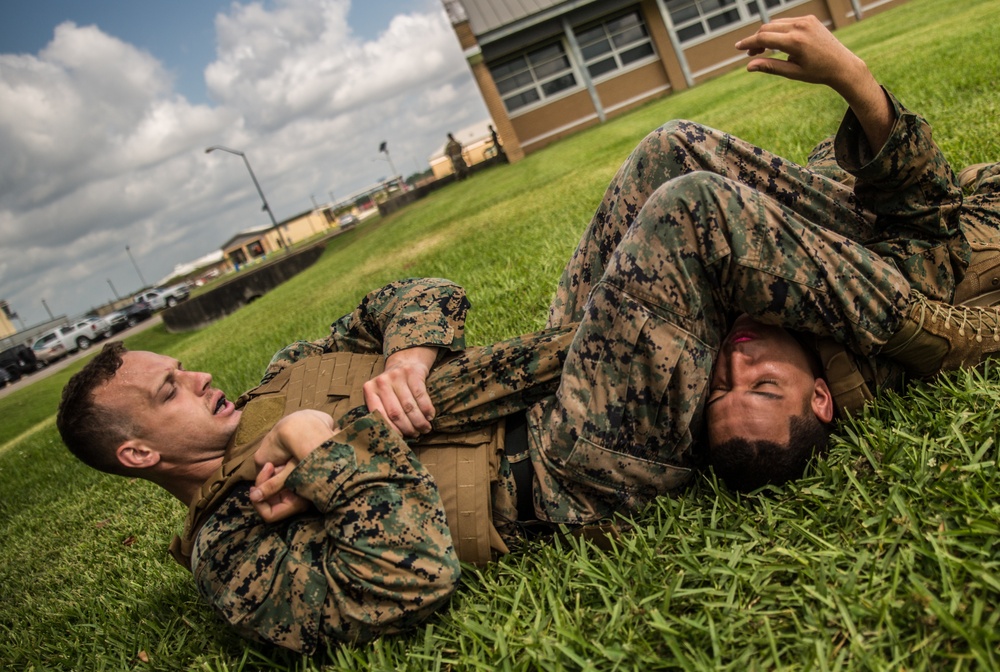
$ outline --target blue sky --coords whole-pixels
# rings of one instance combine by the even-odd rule
[[[54,26],[68,20],[78,25],[96,25],[106,32],[147,51],[167,65],[176,78],[177,90],[193,102],[208,102],[203,73],[204,67],[215,58],[214,19],[219,12],[224,12],[234,3],[230,0],[5,0],[0,6],[0,53],[37,53],[52,39]],[[396,14],[423,8],[437,8],[435,0],[366,0],[352,3],[347,18],[352,31],[362,39],[373,39],[388,26],[389,20]]]
[[[132,292],[140,282],[123,249],[128,243],[147,280],[167,277],[175,266],[208,255],[238,231],[267,223],[251,184],[237,162],[203,152],[205,146],[219,144],[245,150],[279,220],[310,208],[313,197],[320,201],[368,186],[386,175],[387,165],[376,152],[380,141],[388,141],[395,166],[405,175],[423,169],[446,135],[488,117],[439,0],[271,0],[256,3],[209,0],[7,0],[0,4],[0,195],[0,294],[29,326],[47,318],[42,298],[55,314],[78,315],[111,299],[108,279],[121,293]]]

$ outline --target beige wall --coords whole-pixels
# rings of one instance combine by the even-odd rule
[[[467,165],[471,166],[487,160],[486,151],[492,148],[492,142],[491,138],[487,137],[463,146],[463,151],[462,153]],[[454,173],[454,169],[450,160],[446,155],[432,160],[430,164],[435,180]]]
[[[660,61],[624,73],[594,85],[607,119],[622,113],[650,99],[687,88],[682,60],[686,60],[693,82],[697,84],[741,66],[746,62],[745,55],[732,48],[735,41],[756,31],[760,22],[751,23],[683,48],[683,55],[675,52],[656,0],[640,0],[639,5]],[[521,159],[521,153],[534,151],[566,136],[600,122],[588,90],[581,89],[540,107],[509,117],[467,22],[453,26],[461,46],[466,52],[470,67],[511,161]],[[856,21],[851,0],[811,0],[779,12],[771,9],[770,18],[814,14],[836,29]],[[863,19],[903,4],[907,0],[860,0]],[[452,172],[449,162],[446,171]],[[436,175],[439,169],[432,165]]]
[[[332,222],[328,221],[322,210],[314,210],[294,220],[280,225],[281,235],[287,245],[294,245],[319,234],[324,234],[340,225],[335,218]],[[264,255],[268,255],[283,249],[278,231],[273,228],[261,232],[256,235],[249,235],[237,244],[227,247],[223,251],[226,258],[232,265],[234,252],[241,249],[248,263],[260,258],[250,254],[250,248],[254,242],[259,242],[264,251]]]
[[[0,311],[0,339],[17,333],[17,330],[3,311]]]

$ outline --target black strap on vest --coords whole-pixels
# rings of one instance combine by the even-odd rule
[[[510,462],[511,472],[515,482],[517,495],[516,505],[518,522],[529,522],[538,520],[534,510],[533,495],[533,472],[530,459],[523,459],[517,462],[512,461],[513,457],[526,453],[528,449],[526,413],[522,411],[508,416],[504,419],[505,423],[505,433],[504,450]]]

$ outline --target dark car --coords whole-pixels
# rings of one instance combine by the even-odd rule
[[[40,367],[34,352],[26,345],[22,344],[7,349],[0,352],[0,368],[6,372],[12,382],[19,380],[21,376],[35,371]]]
[[[140,322],[150,318],[153,314],[153,310],[150,304],[144,301],[137,301],[109,315],[108,319],[111,325],[111,329],[113,334],[117,333],[134,326]]]

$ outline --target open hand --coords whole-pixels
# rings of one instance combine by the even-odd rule
[[[757,57],[769,50],[779,51],[787,55],[787,60],[776,58],[752,58],[746,68],[752,72],[764,72],[795,80],[826,85],[843,94],[842,88],[863,73],[867,73],[867,65],[847,48],[814,16],[780,18],[761,26],[756,33],[737,42],[735,48],[746,51],[750,57]]]

